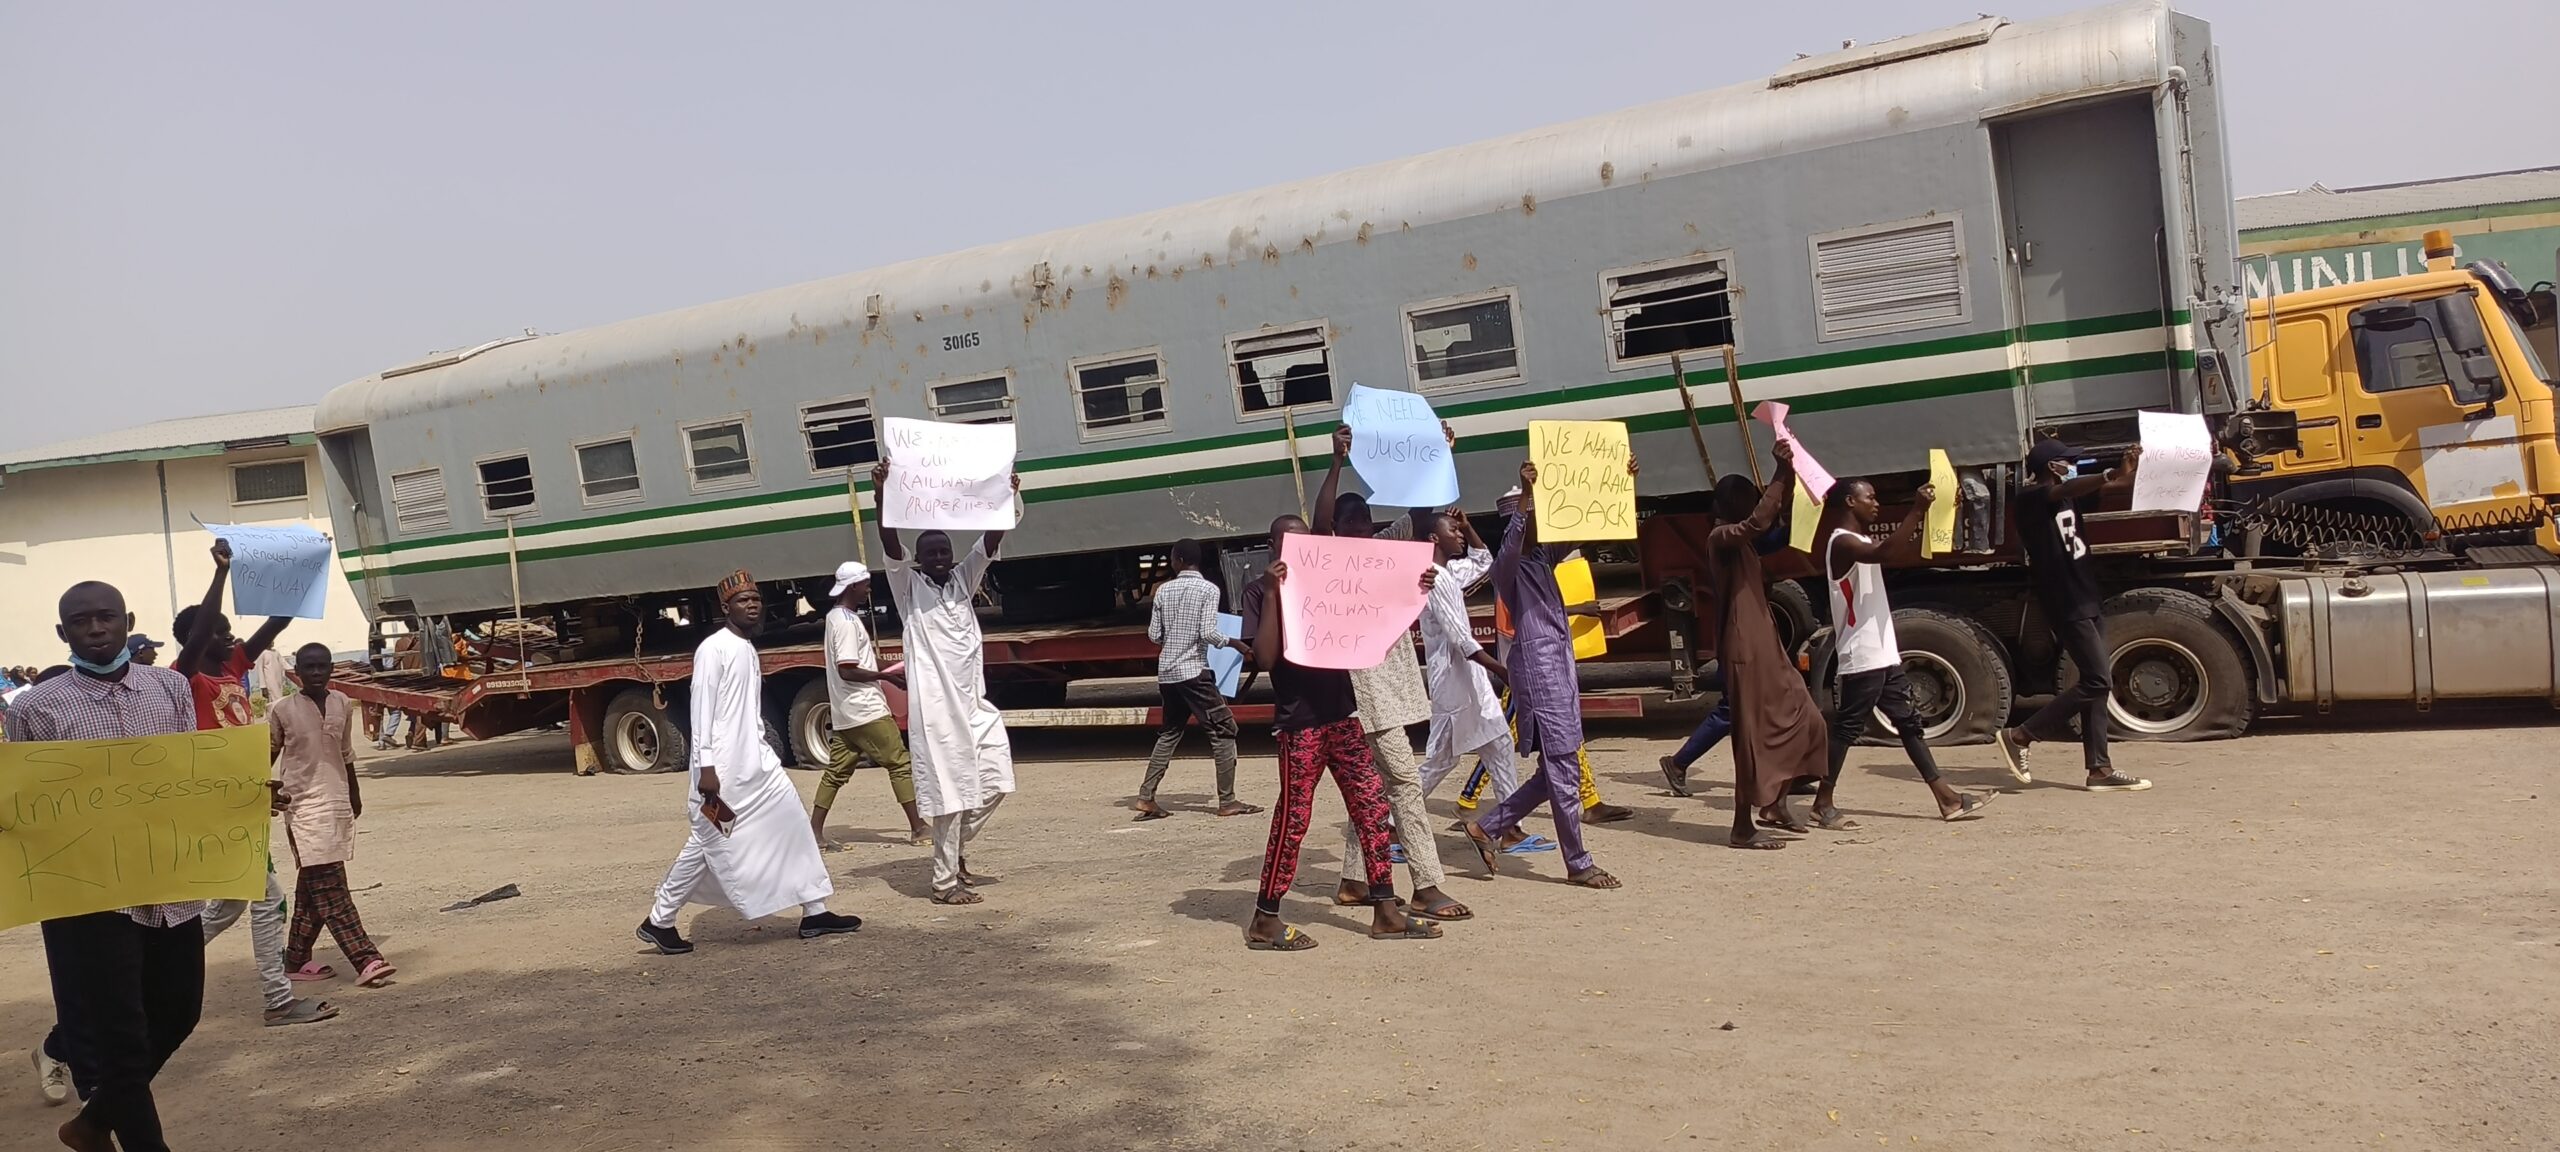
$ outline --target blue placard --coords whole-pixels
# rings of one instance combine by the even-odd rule
[[[1343,410],[1343,420],[1354,431],[1350,463],[1371,490],[1371,504],[1399,508],[1444,508],[1457,503],[1460,493],[1453,452],[1439,419],[1425,398],[1413,393],[1369,388],[1354,382]]]
[[[324,615],[332,548],[329,538],[310,526],[205,525],[209,532],[230,544],[233,557],[230,576],[235,614],[245,619],[278,616],[317,620]]]
[[[1238,693],[1243,663],[1242,653],[1234,647],[1212,647],[1206,651],[1206,662],[1215,675],[1218,689],[1223,697],[1234,698]],[[1216,616],[1220,633],[1231,639],[1241,638],[1242,620],[1238,615],[1221,613]]]

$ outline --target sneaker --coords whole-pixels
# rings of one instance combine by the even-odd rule
[[[674,927],[660,927],[644,920],[634,934],[642,942],[653,946],[658,953],[665,955],[680,955],[690,953],[694,947],[692,943],[684,939]]]
[[[2148,790],[2153,786],[2149,780],[2129,776],[2111,770],[2103,775],[2089,777],[2084,788],[2092,792],[2128,792]]]
[[[71,1077],[67,1063],[53,1059],[43,1052],[41,1041],[32,1054],[33,1062],[43,1099],[48,1106],[60,1106],[70,1097]]]
[[[2015,780],[2021,783],[2032,783],[2033,779],[2029,768],[2027,746],[2014,741],[2009,729],[2003,727],[1995,733],[1995,743],[2009,772]]]
[[[1675,758],[1667,756],[1660,759],[1659,766],[1672,794],[1679,797],[1688,797],[1693,794],[1688,785],[1688,766],[1679,764]]]
[[[804,916],[799,923],[798,934],[801,939],[812,939],[828,935],[855,932],[862,924],[861,917],[831,912],[824,912],[814,915]]]

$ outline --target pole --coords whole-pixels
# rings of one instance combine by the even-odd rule
[[[1296,435],[1294,407],[1287,407],[1283,409],[1286,448],[1288,460],[1302,520],[1310,518]]]
[[[1739,380],[1738,363],[1733,346],[1728,343],[1721,348],[1725,374],[1740,436],[1744,447],[1751,474],[1756,485],[1765,483],[1752,437],[1749,431],[1749,418]]]
[[[1690,432],[1706,478],[1706,486],[1712,488],[1718,478],[1704,441],[1691,390],[1686,382],[1683,362],[1679,354],[1675,352],[1671,361],[1672,373],[1679,391]]]
[[[508,561],[518,666],[518,691],[529,689],[529,666],[526,650],[526,624],[523,616],[518,548],[515,515],[504,516],[507,529]]]
[[[857,550],[857,557],[867,569],[870,565],[863,516],[860,508],[857,484],[858,468],[847,467],[846,476],[846,490],[852,527]]]

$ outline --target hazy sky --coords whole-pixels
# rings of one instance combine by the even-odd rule
[[[637,4],[526,3],[129,5],[0,0],[0,449],[26,446],[166,417],[315,401],[332,386],[425,353],[524,330],[567,330],[1425,151],[1765,75],[1794,56],[1962,21],[1988,6],[2022,19],[2083,6],[2066,0],[1848,0],[1770,5],[1483,0],[1466,3]],[[2437,0],[2431,3],[2189,0],[2222,47],[2238,192],[2391,181],[2560,163],[2549,79],[2560,9],[2552,0]]]

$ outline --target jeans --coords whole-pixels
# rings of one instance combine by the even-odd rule
[[[1908,686],[1899,663],[1882,668],[1839,676],[1835,710],[1830,721],[1830,758],[1827,779],[1836,784],[1851,746],[1868,730],[1874,712],[1881,710],[1897,731],[1903,747],[1924,782],[1936,783],[1940,775],[1925,736],[1925,728],[1910,704]]]
[[[2111,661],[2098,618],[2081,618],[2053,625],[2055,638],[2077,667],[2077,679],[2020,726],[2031,738],[2045,739],[2060,731],[2073,715],[2081,717],[2085,767],[2093,776],[2111,771],[2108,749],[2108,705],[2111,695]]]
[[[1724,739],[1730,732],[1733,726],[1730,697],[1725,695],[1673,755],[1672,760],[1685,770]]]

